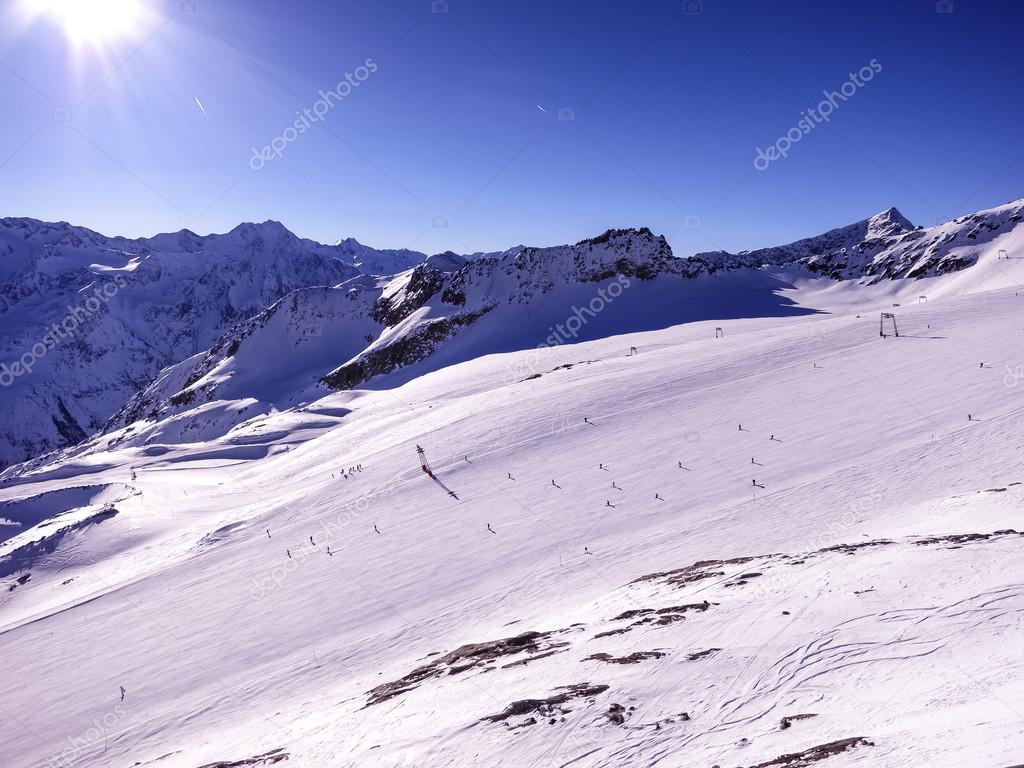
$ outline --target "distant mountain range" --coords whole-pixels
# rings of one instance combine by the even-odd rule
[[[137,422],[137,439],[201,440],[259,412],[296,406],[330,390],[393,385],[416,375],[481,355],[665,327],[690,320],[804,312],[777,294],[786,278],[868,281],[929,277],[965,269],[1022,221],[1024,200],[925,229],[914,226],[894,208],[848,226],[786,245],[739,253],[709,252],[678,259],[663,237],[645,228],[614,230],[576,244],[546,248],[518,247],[494,254],[426,254],[405,250],[376,250],[349,238],[329,246],[296,237],[279,223],[243,224],[226,234],[201,237],[188,231],[135,240],[103,236],[84,228],[25,219],[0,219],[0,394],[6,404],[0,419],[0,468]]]

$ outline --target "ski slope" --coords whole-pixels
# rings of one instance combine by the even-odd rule
[[[1024,429],[1022,262],[995,259],[994,249],[963,273],[870,286],[788,275],[782,296],[808,314],[702,321],[545,349],[489,355],[431,372],[394,387],[333,393],[301,408],[260,413],[217,438],[187,442],[127,439],[125,433],[7,480],[0,490],[0,518],[26,525],[0,544],[0,740],[5,768],[45,766],[574,766],[1012,766],[1024,749],[1024,535]],[[896,311],[900,338],[879,338],[879,312]],[[423,445],[437,480],[421,472],[415,445]],[[41,499],[52,499],[53,516],[40,521]]]

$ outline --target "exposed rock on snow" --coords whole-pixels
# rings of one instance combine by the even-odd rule
[[[521,661],[548,656],[569,643],[551,641],[554,632],[530,631],[505,639],[464,645],[434,659],[429,663],[414,670],[398,680],[380,685],[369,691],[366,706],[377,704],[414,689],[426,680],[447,675],[454,675],[484,667],[490,662],[503,657],[522,654],[530,654]]]

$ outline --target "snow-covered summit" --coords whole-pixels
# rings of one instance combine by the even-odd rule
[[[867,221],[865,239],[876,239],[903,234],[916,227],[894,207],[890,208],[871,217]]]

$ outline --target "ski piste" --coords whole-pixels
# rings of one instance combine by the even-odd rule
[[[569,765],[579,768],[633,765],[726,766],[806,764],[963,767],[1016,765],[1024,745],[1015,703],[1024,699],[1021,477],[1024,375],[1019,346],[1024,276],[1021,244],[1016,226],[975,247],[972,267],[922,278],[863,282],[768,266],[684,281],[638,279],[599,317],[682,293],[704,318],[544,347],[481,348],[484,326],[462,326],[418,375],[373,378],[364,388],[318,391],[289,405],[300,369],[310,382],[334,338],[309,336],[315,355],[299,342],[317,316],[296,297],[210,355],[165,375],[155,412],[2,475],[0,563],[0,736],[4,768],[248,765],[361,766]],[[569,317],[601,284],[559,288],[500,309],[509,337],[539,315]],[[880,312],[897,312],[900,336],[878,337]],[[315,311],[331,306],[320,290]]]

